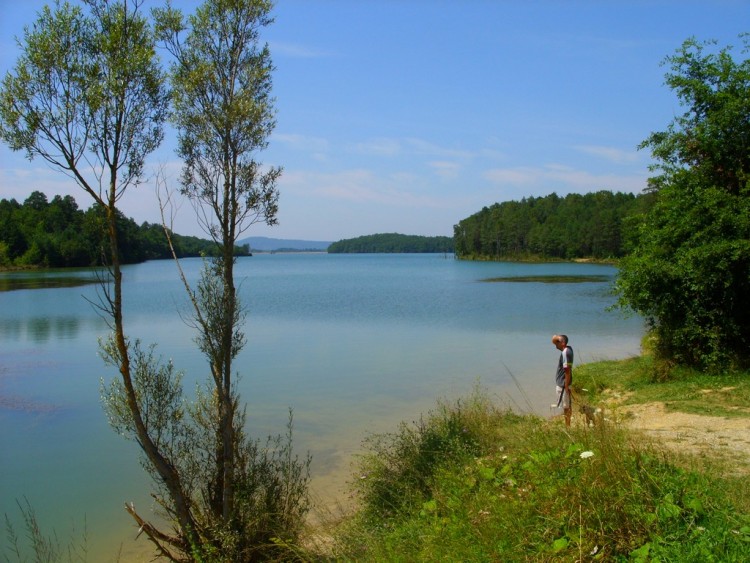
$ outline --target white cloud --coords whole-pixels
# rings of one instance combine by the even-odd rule
[[[411,207],[418,208],[451,208],[453,204],[445,199],[425,193],[423,178],[408,173],[394,174],[388,177],[376,175],[373,171],[365,169],[353,169],[334,173],[294,172],[283,175],[279,183],[282,193],[292,194],[296,198],[304,195],[318,200],[343,201],[358,204],[370,204],[390,207],[407,208]]]
[[[302,58],[306,59],[315,58],[322,58],[331,56],[331,53],[306,46],[288,42],[282,42],[272,41],[268,44],[274,56],[285,56],[293,58]]]
[[[620,164],[630,163],[638,161],[639,155],[636,150],[628,151],[612,147],[588,145],[579,145],[572,147],[577,151],[606,160],[613,163]]]
[[[470,151],[459,149],[449,148],[438,145],[431,142],[416,138],[407,138],[403,141],[417,153],[429,155],[443,158],[460,159],[468,159],[472,158],[476,155]]]
[[[435,173],[440,177],[444,179],[452,179],[457,177],[461,168],[461,164],[451,161],[432,161],[427,164],[435,171]]]
[[[353,150],[359,153],[377,156],[402,156],[407,154],[433,157],[442,160],[448,159],[465,160],[473,158],[477,155],[471,151],[446,147],[418,138],[409,137],[405,138],[376,138],[360,142],[353,145]]]
[[[488,170],[484,173],[484,177],[491,182],[499,184],[528,185],[538,183],[542,174],[539,169],[529,168],[505,168],[501,169],[492,169]]]
[[[402,146],[399,140],[387,138],[377,138],[357,143],[353,146],[353,150],[358,153],[375,156],[396,156],[402,152]]]
[[[329,142],[325,139],[320,137],[308,136],[300,134],[292,134],[274,133],[271,138],[271,142],[279,142],[294,150],[316,153],[326,153],[329,149]]]
[[[491,182],[506,187],[523,187],[535,192],[539,195],[545,195],[553,191],[577,193],[583,193],[599,190],[621,191],[636,193],[641,191],[645,186],[647,176],[634,174],[628,175],[604,174],[594,174],[588,171],[576,169],[565,165],[551,164],[540,168],[528,167],[494,169],[488,170],[484,173],[484,177]]]

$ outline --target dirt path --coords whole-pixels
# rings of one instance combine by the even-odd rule
[[[610,402],[609,413],[618,421],[630,428],[641,431],[665,446],[680,452],[710,458],[720,457],[730,462],[738,473],[750,474],[750,417],[728,417],[708,416],[667,411],[663,402],[658,402],[633,405],[620,405]]]

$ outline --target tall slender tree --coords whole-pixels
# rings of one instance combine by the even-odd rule
[[[240,235],[252,224],[260,220],[271,226],[277,222],[278,195],[276,181],[281,172],[280,168],[263,169],[254,156],[267,146],[267,140],[275,125],[275,113],[271,91],[273,67],[268,46],[260,44],[260,30],[271,23],[272,2],[265,0],[208,0],[186,21],[181,12],[169,8],[156,12],[163,40],[176,61],[173,66],[174,120],[178,130],[178,152],[185,164],[181,178],[181,192],[193,201],[200,223],[220,248],[220,255],[205,272],[196,303],[196,326],[199,331],[199,345],[209,361],[219,408],[216,459],[216,478],[211,496],[213,511],[227,521],[233,513],[236,456],[237,404],[232,382],[233,361],[245,342],[240,327],[243,317],[234,282],[235,245]]]
[[[104,210],[106,231],[109,240],[107,260],[111,276],[111,286],[105,286],[101,306],[111,319],[112,339],[103,347],[105,358],[119,370],[123,402],[134,435],[154,473],[169,491],[176,520],[189,537],[196,527],[182,482],[174,464],[165,454],[143,408],[145,391],[139,385],[139,361],[135,362],[123,319],[122,277],[118,222],[118,204],[127,189],[141,183],[146,158],[162,141],[169,100],[165,86],[165,76],[156,59],[155,39],[147,19],[139,12],[140,2],[110,2],[106,0],[89,0],[83,4],[88,10],[65,3],[43,8],[34,26],[25,30],[23,41],[19,42],[22,52],[14,70],[5,76],[0,93],[0,136],[13,150],[25,150],[29,158],[39,157],[75,181]],[[179,541],[181,548],[187,546],[186,541]]]
[[[309,463],[300,463],[291,453],[291,414],[286,443],[278,437],[274,440],[280,456],[267,460],[260,459],[258,445],[244,436],[245,415],[235,388],[232,364],[246,342],[242,330],[245,314],[234,283],[235,250],[238,239],[253,223],[277,224],[279,167],[265,167],[255,158],[268,145],[268,138],[275,125],[275,108],[271,92],[273,67],[268,46],[260,42],[260,31],[271,23],[272,2],[265,0],[207,0],[189,17],[170,7],[154,11],[160,36],[175,62],[172,67],[173,117],[178,133],[178,154],[184,162],[179,191],[192,202],[200,224],[217,245],[219,254],[207,262],[196,290],[185,284],[194,306],[194,323],[197,343],[207,359],[212,381],[201,397],[194,412],[198,439],[192,444],[205,462],[200,468],[201,497],[206,499],[205,519],[232,541],[222,540],[227,560],[251,560],[265,556],[257,544],[270,543],[272,537],[294,538],[306,512]]]
[[[5,75],[0,92],[0,136],[13,150],[25,150],[29,158],[40,157],[53,167],[74,180],[104,211],[109,244],[106,258],[110,269],[111,286],[105,284],[101,306],[111,320],[112,337],[103,348],[105,359],[116,366],[120,374],[119,387],[122,391],[122,410],[127,412],[130,427],[152,470],[168,491],[174,515],[185,535],[176,542],[180,549],[189,550],[187,539],[196,533],[196,525],[184,486],[174,463],[166,455],[147,409],[147,391],[139,385],[150,380],[138,372],[144,372],[143,355],[131,347],[123,320],[122,276],[118,222],[118,205],[125,191],[143,181],[145,158],[161,144],[169,103],[164,74],[156,57],[155,36],[147,18],[139,10],[141,1],[84,0],[83,7],[57,2],[54,8],[44,7],[34,25],[26,29],[20,45],[21,55],[13,71]]]
[[[156,38],[148,20],[139,13],[141,1],[82,0],[85,8],[57,3],[55,9],[45,8],[20,45],[23,52],[13,72],[6,76],[0,90],[0,137],[13,148],[43,159],[75,180],[104,213],[109,242],[108,257],[112,285],[103,285],[102,307],[111,318],[112,336],[101,347],[104,360],[117,368],[120,375],[101,389],[111,426],[140,445],[145,466],[158,488],[155,497],[174,530],[167,533],[143,519],[132,504],[126,507],[161,556],[174,560],[249,561],[271,557],[275,538],[292,541],[306,514],[309,464],[301,463],[291,453],[291,414],[286,443],[281,437],[271,437],[265,446],[244,436],[245,415],[232,383],[232,363],[245,341],[240,329],[244,312],[238,302],[233,276],[235,241],[254,221],[276,222],[278,168],[265,169],[252,157],[265,147],[275,118],[270,92],[272,67],[267,47],[259,45],[259,30],[270,22],[270,3],[239,0],[209,1],[183,24],[182,14],[170,8],[155,11],[159,32],[176,57],[173,78],[176,122],[180,132],[179,154],[184,158],[183,192],[194,201],[204,226],[219,247],[219,257],[208,266],[193,298],[199,332],[198,343],[209,359],[213,384],[191,405],[184,400],[180,373],[126,335],[123,313],[119,202],[126,190],[142,181],[145,159],[161,142],[170,99],[155,52]],[[179,35],[187,29],[187,41],[181,45]]]

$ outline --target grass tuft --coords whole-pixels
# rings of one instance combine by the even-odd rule
[[[494,406],[486,392],[477,389],[468,397],[452,403],[443,402],[416,423],[400,425],[395,432],[371,437],[366,443],[366,452],[359,460],[354,487],[360,506],[355,515],[343,522],[335,532],[336,559],[364,561],[424,561],[439,560],[472,561],[655,561],[743,561],[750,544],[749,488],[718,466],[707,472],[689,469],[669,452],[615,424],[567,428],[558,421],[543,420],[534,416],[521,416]],[[637,384],[645,371],[640,359],[602,366],[622,370],[624,387]],[[603,382],[596,390],[599,394],[608,386]]]

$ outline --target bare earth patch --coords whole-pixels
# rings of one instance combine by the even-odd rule
[[[641,431],[666,447],[681,453],[697,455],[703,457],[720,457],[732,463],[736,472],[745,474],[750,473],[750,418],[740,417],[718,417],[667,411],[663,402],[614,406],[619,401],[610,402],[611,410],[607,409],[620,423],[632,429]]]

